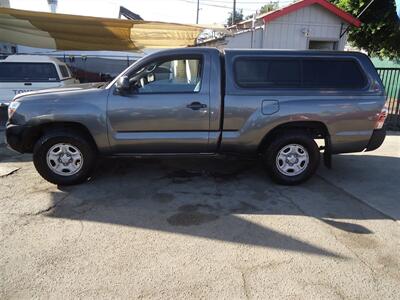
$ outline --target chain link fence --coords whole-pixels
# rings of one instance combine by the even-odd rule
[[[377,68],[378,74],[379,74],[384,85],[387,97],[388,111],[388,116],[385,125],[388,130],[400,130],[400,68]]]

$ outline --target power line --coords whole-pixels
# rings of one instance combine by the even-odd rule
[[[375,0],[371,0],[363,9],[357,16],[358,19],[369,7],[374,1]],[[340,33],[340,37],[341,39],[343,35],[347,33],[346,32],[350,29],[350,25],[348,25],[346,29],[345,28],[344,32]]]
[[[238,5],[239,4],[269,4],[271,2],[293,2],[292,0],[289,0],[285,1],[236,1]],[[226,0],[207,0],[210,2],[217,3],[215,2],[220,3],[228,4],[232,3],[232,1]]]
[[[260,4],[258,5],[270,4],[272,2],[277,2],[282,3],[289,2],[293,2],[292,0],[288,1],[255,1],[247,2],[237,1],[237,4],[240,5],[247,5]],[[231,3],[231,1],[216,1],[212,0],[212,2],[222,3],[227,4]]]
[[[217,1],[209,0],[203,0],[200,2],[200,6],[205,6],[230,9],[232,8],[229,6],[218,4],[213,4]],[[192,4],[197,4],[197,1],[195,0],[177,0],[175,1],[180,1]],[[245,8],[239,8],[245,11],[255,11],[255,9]],[[288,1],[279,1],[279,3],[291,3],[294,1],[290,0],[286,0]],[[260,2],[260,4],[267,4],[270,2]],[[231,3],[232,3],[232,1],[228,2]],[[225,3],[229,3],[227,2],[222,2]],[[238,1],[237,3],[239,3]]]
[[[213,4],[206,3],[200,2],[200,5],[203,6],[215,7],[220,8],[231,9],[231,7],[223,5]],[[183,0],[177,0],[175,1],[180,1],[192,4],[197,4],[197,1]],[[250,11],[254,11],[254,9],[243,9],[241,10]]]
[[[228,10],[232,9],[231,7],[225,5],[217,4],[214,3],[232,3],[232,1],[218,0],[202,0],[200,3],[200,0],[175,0],[188,3],[192,4],[196,4],[197,8],[196,9],[196,23],[197,25],[199,21],[199,17],[200,5],[210,7],[223,8]],[[241,2],[243,1],[238,2],[235,0],[233,0],[233,8],[231,17],[232,17],[232,24],[235,24],[236,14],[236,7],[237,3],[245,4],[247,5],[252,3],[253,4],[266,4],[271,3],[274,1],[264,2],[266,1],[261,2],[257,1],[245,2]],[[255,9],[245,8],[240,8],[241,11],[251,12],[253,13],[257,11]],[[283,3],[291,3],[294,1],[292,0],[285,0],[283,1],[276,1],[274,2]]]
[[[216,7],[225,8],[229,8],[230,10],[230,7],[222,5],[215,4],[201,3],[201,5],[206,6]],[[194,4],[198,3],[197,2],[188,0],[176,0],[178,1]]]
[[[278,1],[278,0],[276,1],[252,1],[246,2],[240,1],[236,1],[237,5],[243,5],[262,4],[266,4],[278,2],[279,3],[293,3],[293,0],[287,0],[281,1],[283,0]],[[202,0],[201,3],[201,4],[205,2],[217,3],[226,4],[231,4],[232,2],[232,0],[231,1],[221,0]],[[196,3],[196,1],[192,1],[189,0],[184,2],[189,2]],[[181,0],[177,0],[179,1]]]

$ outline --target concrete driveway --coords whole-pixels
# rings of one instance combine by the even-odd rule
[[[34,169],[29,155],[18,155],[0,146],[0,298],[88,298],[178,298],[277,299],[282,298],[366,299],[400,299],[400,135],[390,134],[381,149],[369,153],[334,156],[334,170],[327,170],[321,165],[318,175],[305,184],[295,187],[278,186],[269,180],[259,162],[228,159],[172,159],[161,160],[109,159],[101,161],[92,179],[86,184],[65,188],[57,187],[41,179]]]

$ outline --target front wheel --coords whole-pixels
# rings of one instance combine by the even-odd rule
[[[88,140],[78,134],[68,132],[62,133],[57,133],[53,132],[42,137],[36,144],[34,148],[33,159],[34,165],[36,169],[43,178],[52,183],[60,185],[68,185],[77,184],[87,180],[94,165],[96,156],[95,149]]]
[[[315,172],[319,164],[320,158],[320,154],[318,146],[312,138],[305,133],[297,132],[284,134],[275,138],[266,150],[264,154],[264,158],[271,178],[278,183],[286,185],[295,185],[303,182],[309,179]]]

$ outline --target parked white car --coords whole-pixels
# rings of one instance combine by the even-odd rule
[[[12,55],[0,61],[0,106],[7,106],[11,102],[15,95],[22,93],[36,90],[68,86],[69,85],[79,83],[79,81],[73,78],[71,72],[66,64],[55,58],[47,56],[31,55]]]

